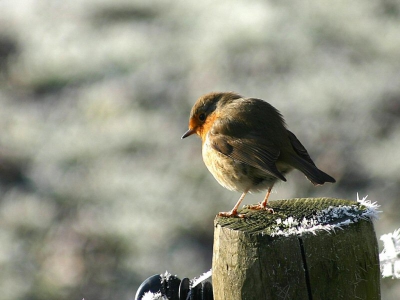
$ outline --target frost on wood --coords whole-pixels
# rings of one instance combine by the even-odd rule
[[[383,234],[380,238],[384,245],[384,249],[382,251],[379,256],[381,269],[382,277],[388,277],[400,279],[400,229],[396,229],[393,233]]]
[[[271,236],[281,236],[300,235],[307,232],[316,234],[316,231],[321,230],[329,231],[337,229],[342,229],[342,227],[360,221],[358,220],[377,219],[379,211],[378,210],[379,206],[376,202],[372,202],[365,197],[360,200],[357,193],[357,201],[354,205],[332,206],[318,212],[318,213],[307,218],[297,219],[291,216],[285,219],[278,218],[276,221],[275,231],[271,233]]]

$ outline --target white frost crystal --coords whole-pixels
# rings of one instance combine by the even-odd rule
[[[379,256],[381,269],[382,277],[388,277],[400,279],[400,229],[396,229],[393,233],[383,234],[380,238],[384,245],[384,248]]]
[[[316,234],[316,231],[321,230],[329,231],[337,229],[342,229],[342,227],[357,222],[362,219],[377,219],[379,211],[378,210],[379,206],[376,202],[372,202],[365,197],[360,200],[357,193],[357,204],[344,206],[335,207],[331,206],[328,208],[309,218],[304,218],[301,220],[297,220],[291,216],[283,220],[280,218],[276,220],[277,226],[276,231],[271,234],[273,236],[280,236],[299,235],[308,232]],[[360,210],[359,205],[360,204],[366,208],[364,210]]]

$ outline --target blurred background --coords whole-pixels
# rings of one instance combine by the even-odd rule
[[[210,91],[235,91],[243,95],[266,99],[283,113],[289,127],[303,143],[318,166],[337,179],[337,183],[316,188],[298,171],[289,174],[287,183],[278,184],[270,199],[325,196],[355,200],[357,193],[381,204],[381,218],[375,222],[377,237],[400,227],[399,201],[400,175],[400,4],[397,0],[353,1],[235,1],[53,0],[1,0],[0,5],[0,288],[0,299],[46,300],[51,299],[132,299],[140,283],[151,275],[168,271],[182,278],[198,276],[211,268],[213,220],[217,212],[231,209],[240,195],[226,190],[215,181],[202,162],[200,138],[192,137],[181,141],[180,136],[186,131],[190,109],[198,97]],[[383,299],[398,299],[400,281],[385,278],[382,282]],[[246,197],[244,205],[261,201],[264,194]]]

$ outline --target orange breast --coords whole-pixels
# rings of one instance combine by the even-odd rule
[[[203,125],[198,128],[197,134],[202,138],[202,142],[204,143],[206,136],[206,135],[209,131],[213,125],[215,121],[219,116],[219,114],[218,113],[214,111],[211,115],[209,115]]]

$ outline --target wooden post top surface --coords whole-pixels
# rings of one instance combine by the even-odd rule
[[[259,210],[252,210],[245,208],[240,210],[240,214],[245,214],[245,218],[229,218],[217,216],[215,220],[215,226],[219,226],[233,230],[237,230],[249,234],[259,234],[273,236],[287,236],[294,233],[312,232],[319,229],[323,229],[328,230],[350,224],[362,219],[375,218],[377,213],[376,208],[373,204],[363,201],[355,201],[331,198],[296,198],[284,200],[276,200],[268,202],[269,208],[273,209],[275,213]]]
[[[377,240],[371,220],[377,217],[377,204],[364,199],[355,201],[329,198],[298,198],[300,199],[277,200],[268,203],[275,213],[243,208],[240,213],[245,214],[245,218],[216,217],[215,222],[213,260],[213,279],[214,300],[238,300],[319,299],[355,299],[380,300],[380,275]]]

